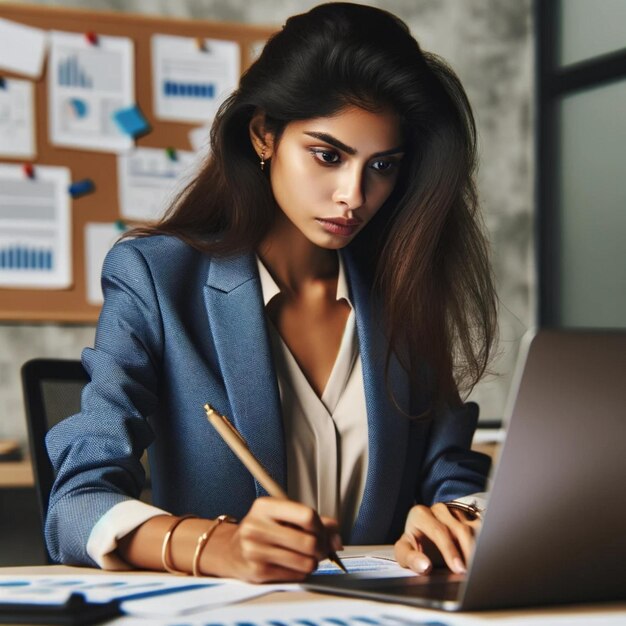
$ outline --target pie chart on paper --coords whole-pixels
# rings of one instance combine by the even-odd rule
[[[87,103],[83,100],[78,98],[71,98],[68,102],[68,107],[72,116],[76,119],[80,119],[85,118],[88,114],[88,107]]]

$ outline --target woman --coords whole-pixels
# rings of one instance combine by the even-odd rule
[[[49,551],[56,560],[113,568],[136,567],[234,577],[252,581],[301,580],[345,540],[355,544],[395,542],[399,563],[423,574],[439,554],[453,571],[463,571],[472,551],[475,522],[443,503],[484,490],[488,458],[468,450],[477,421],[477,406],[462,403],[459,391],[468,389],[483,375],[491,349],[495,323],[495,300],[472,179],[475,162],[474,121],[459,81],[441,60],[422,52],[404,24],[386,11],[336,2],[290,18],[243,77],[239,88],[222,106],[212,128],[212,157],[160,224],[136,230],[109,253],[103,269],[104,302],[94,348],[83,351],[83,364],[92,378],[84,393],[81,413],[62,422],[48,434],[48,450],[57,473],[46,524]],[[231,419],[257,457],[289,495],[288,501],[268,497],[205,420],[203,405],[208,402]],[[154,508],[137,501],[144,478],[139,457],[149,445]]]

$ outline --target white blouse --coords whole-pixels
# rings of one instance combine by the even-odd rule
[[[355,521],[364,490],[368,459],[367,436],[367,420],[361,362],[353,307],[350,301],[343,263],[339,255],[339,270],[336,300],[345,299],[351,308],[335,363],[321,398],[315,393],[289,349],[272,323],[268,321],[268,325],[280,395],[287,453],[288,497],[314,507],[320,514],[338,519],[342,536],[347,537]],[[87,553],[103,569],[128,569],[128,565],[115,554],[118,540],[152,517],[168,513],[156,507],[134,500],[117,504],[104,514],[95,525],[88,539]],[[258,257],[257,262],[265,308],[281,290]]]
[[[292,499],[307,504],[323,515],[339,520],[342,537],[348,537],[356,518],[364,490],[368,459],[367,418],[361,361],[354,312],[349,296],[343,263],[340,258],[336,300],[345,299],[351,308],[335,362],[321,398],[314,391],[291,352],[272,323],[268,324],[280,395],[287,452],[288,496]],[[258,262],[265,307],[281,291],[263,264]]]

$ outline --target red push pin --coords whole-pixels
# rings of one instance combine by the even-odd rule
[[[96,33],[91,31],[84,34],[88,42],[92,45],[97,45],[98,43],[98,37]]]
[[[33,179],[34,177],[34,169],[33,165],[29,163],[26,163],[22,165],[22,169],[25,175],[29,178]]]

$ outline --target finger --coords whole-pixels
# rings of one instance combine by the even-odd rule
[[[339,524],[336,519],[325,516],[320,516],[321,521],[326,531],[329,544],[329,549],[334,551],[343,550],[343,542],[340,533]]]
[[[422,524],[422,531],[434,545],[440,553],[449,569],[456,573],[466,573],[466,562],[462,551],[458,542],[457,544],[458,535],[456,526],[460,524],[457,519],[450,515],[445,504],[439,503],[428,509],[430,514]]]
[[[474,551],[475,543],[475,527],[465,516],[461,511],[451,511],[447,506],[443,505],[435,505],[431,508],[436,518],[450,529],[454,539],[461,551],[465,565],[469,564]]]
[[[240,526],[240,534],[243,541],[274,546],[305,556],[319,560],[324,557],[328,550],[326,538],[321,538],[317,535],[308,532],[293,524],[258,515],[244,518]]]
[[[321,536],[324,534],[324,526],[319,516],[315,510],[303,504],[289,500],[277,498],[263,497],[255,501],[251,510],[273,519],[278,522],[285,524],[290,524],[298,527],[308,532]]]
[[[279,570],[282,576],[287,575],[291,578],[301,579],[315,570],[318,565],[318,559],[277,546],[251,541],[243,540],[241,547],[242,554],[247,564],[249,572],[256,578],[265,578],[276,573],[275,570]]]
[[[432,508],[422,505],[414,506],[409,513],[405,527],[405,533],[418,539],[423,549],[430,541],[443,558],[446,564],[455,573],[465,573],[466,569],[462,555],[449,528],[433,515],[433,508],[438,506],[445,507],[445,505],[441,504]]]
[[[394,545],[394,552],[396,560],[402,567],[406,567],[419,574],[424,574],[429,572],[432,568],[432,563],[426,554],[423,552],[420,539],[411,534],[404,533]]]

